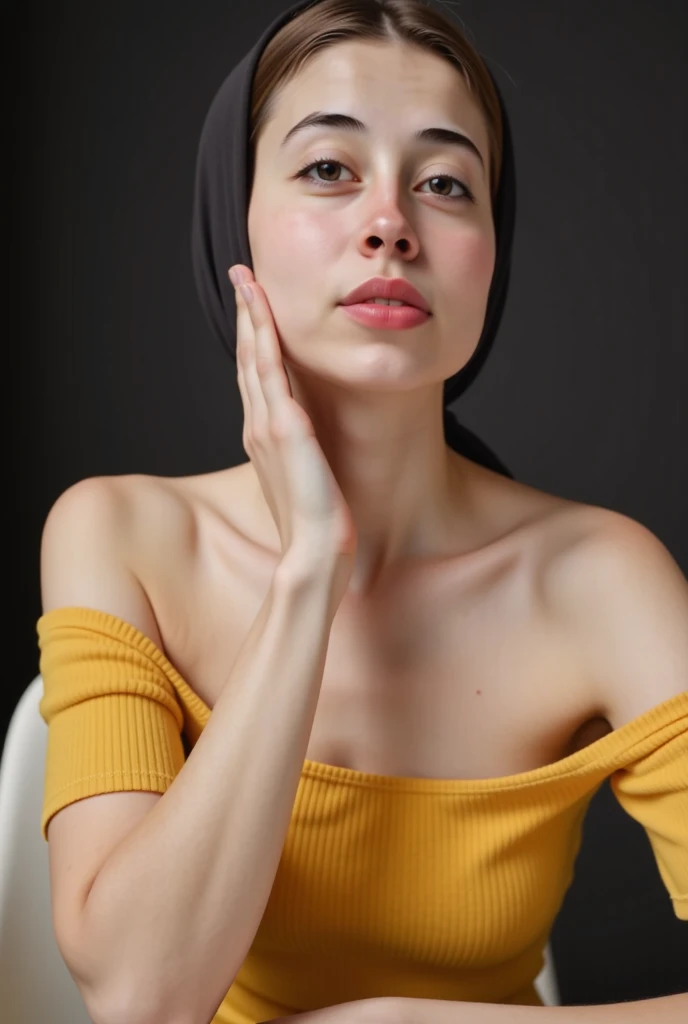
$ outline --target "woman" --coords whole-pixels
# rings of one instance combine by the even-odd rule
[[[450,20],[415,0],[324,0],[296,4],[274,21],[214,97],[200,142],[193,235],[194,267],[202,303],[219,338],[236,359],[248,463],[215,473],[177,479],[134,476],[84,480],[61,496],[46,520],[42,548],[41,711],[50,728],[42,828],[49,845],[56,937],[94,1021],[241,1023],[298,1015],[306,1021],[526,1021],[543,1007],[534,985],[548,936],[572,874],[585,809],[607,776],[624,808],[645,826],[678,917],[688,918],[686,771],[688,586],[671,555],[647,529],[621,515],[547,494],[515,481],[497,457],[443,408],[473,380],[494,338],[506,295],[516,192],[508,124],[495,84],[481,59]],[[652,1001],[656,1019],[672,1020],[677,997]],[[353,302],[398,294],[406,308]],[[230,269],[251,285],[245,298],[229,278]],[[614,1007],[594,1007],[595,1021]]]

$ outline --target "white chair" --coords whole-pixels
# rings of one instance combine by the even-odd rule
[[[550,1006],[556,1006],[561,1005],[560,1000],[560,996],[551,947],[549,942],[545,948],[545,962],[539,974],[535,980],[535,986],[539,994],[545,1005]]]
[[[53,929],[50,896],[48,846],[40,832],[48,727],[39,714],[38,705],[43,693],[42,677],[38,675],[21,696],[11,718],[0,762],[0,990],[2,997],[2,1024],[31,1024],[38,1021],[53,1024],[92,1024],[80,993],[59,952]]]
[[[48,846],[40,832],[48,728],[37,709],[44,689],[40,674],[30,684],[20,699],[11,718],[0,763],[0,986],[3,1024],[92,1024],[79,991],[60,954],[54,934],[50,896]],[[546,950],[546,963],[534,983],[546,1005],[559,1005],[559,994],[549,945]]]

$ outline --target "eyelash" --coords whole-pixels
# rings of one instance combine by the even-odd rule
[[[466,194],[461,196],[443,196],[432,193],[425,193],[432,195],[440,199],[454,202],[462,200],[467,200],[471,202],[475,202],[474,196],[470,189],[461,181],[453,176],[445,174],[436,174],[425,180],[428,181],[432,180],[435,178],[446,178],[458,184],[463,189]],[[330,157],[322,157],[307,164],[298,171],[296,175],[297,178],[305,178],[309,171],[324,163],[330,163],[351,170],[342,163],[342,162]],[[340,182],[323,182],[311,178],[310,181],[318,187],[326,188],[342,183]]]

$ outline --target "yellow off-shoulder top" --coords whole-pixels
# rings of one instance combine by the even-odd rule
[[[618,803],[645,829],[676,916],[688,921],[688,692],[682,692],[557,763],[515,775],[473,780],[388,777],[305,760],[279,865],[263,918],[244,964],[213,1019],[213,1024],[246,1024],[347,1001],[382,996],[542,1005],[533,983],[544,964],[543,951],[573,874],[585,813],[595,792],[607,777]],[[131,790],[163,793],[172,785],[211,714],[161,650],[134,626],[106,612],[69,606],[42,615],[37,624],[44,691],[39,710],[49,729],[41,829],[44,839],[49,819],[64,806],[92,795]]]

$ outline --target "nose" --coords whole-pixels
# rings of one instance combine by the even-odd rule
[[[417,234],[395,199],[389,199],[377,207],[373,215],[362,228],[359,247],[364,255],[368,256],[382,248],[387,249],[386,255],[391,256],[402,254],[407,260],[417,256],[419,245]]]

